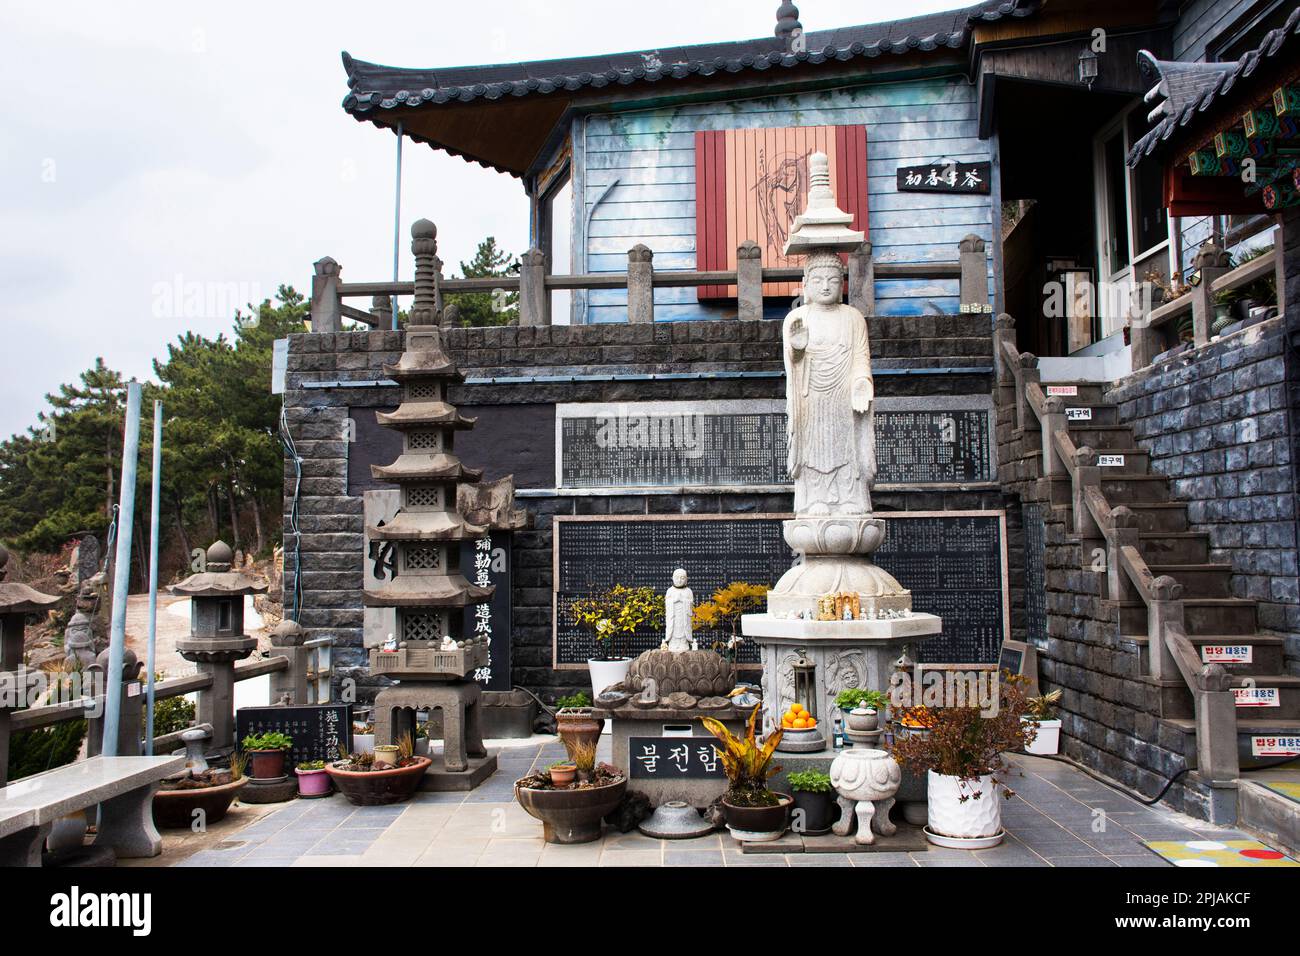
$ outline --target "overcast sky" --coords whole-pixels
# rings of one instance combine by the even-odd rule
[[[3,96],[0,105],[0,317],[6,337],[0,349],[0,437],[33,425],[48,393],[93,364],[97,355],[129,377],[150,378],[152,361],[185,329],[211,336],[230,329],[234,308],[272,295],[281,282],[309,293],[312,261],[329,253],[341,263],[345,280],[380,280],[391,275],[394,137],[341,111],[346,84],[339,54],[407,67],[464,65],[601,53],[771,35],[779,0],[656,0],[483,0],[477,3],[229,2],[10,3],[0,9]],[[409,142],[405,151],[401,233],[423,215],[438,224],[441,255],[451,273],[489,233],[513,253],[527,243],[527,208],[520,181]],[[962,6],[961,0],[806,0],[798,4],[805,30],[898,18]],[[404,238],[403,279],[412,267]]]

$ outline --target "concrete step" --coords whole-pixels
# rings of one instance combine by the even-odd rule
[[[1068,405],[1089,404],[1104,404],[1103,391],[1106,385],[1097,383],[1075,382],[1042,382],[1041,387],[1044,395],[1050,397],[1054,392],[1059,390],[1067,393],[1059,395]],[[1073,392],[1069,393],[1072,388]]]
[[[1244,694],[1239,696],[1237,710],[1239,718],[1246,715],[1258,715],[1263,719],[1300,720],[1300,677],[1278,674],[1268,675],[1234,675],[1232,681],[1233,690],[1252,690],[1261,696],[1249,697]],[[1261,698],[1265,700],[1276,700],[1276,706],[1260,706],[1258,702]]]
[[[1122,446],[1107,448],[1099,448],[1093,446],[1098,456],[1097,462],[1104,477],[1119,475],[1128,476],[1146,476],[1150,474],[1150,454],[1147,450],[1131,446]],[[1163,482],[1163,476],[1158,476]]]
[[[1117,425],[1102,425],[1087,421],[1072,421],[1067,423],[1068,433],[1076,446],[1088,445],[1095,449],[1126,448],[1134,448],[1134,439],[1132,429],[1127,426]]]
[[[1253,714],[1243,715],[1239,712],[1237,722],[1238,760],[1242,770],[1276,764],[1280,757],[1255,757],[1252,742],[1256,737],[1274,741],[1279,738],[1300,739],[1300,720]],[[1166,723],[1188,736],[1191,749],[1183,752],[1194,754],[1195,721],[1191,717],[1181,718],[1165,718]]]
[[[1169,481],[1163,476],[1148,474],[1140,475],[1116,474],[1109,467],[1101,470],[1101,491],[1113,508],[1121,503],[1130,505],[1134,502],[1170,501]]]
[[[1203,663],[1215,662],[1221,664],[1229,674],[1254,677],[1262,679],[1270,675],[1276,676],[1283,673],[1284,639],[1270,635],[1257,633],[1248,635],[1202,634],[1188,635],[1189,640],[1196,648]],[[1144,634],[1123,638],[1137,645],[1139,653],[1139,673],[1150,674],[1149,649],[1149,640]],[[1223,659],[1227,648],[1246,648],[1245,652],[1232,656],[1249,656],[1251,660],[1234,663]],[[1207,653],[1207,648],[1218,649],[1215,653]]]
[[[1290,853],[1293,857],[1300,856],[1300,803],[1270,788],[1248,776],[1244,776],[1238,782],[1238,827],[1253,833],[1269,846]]]
[[[1209,536],[1201,532],[1161,532],[1143,533],[1139,532],[1139,550],[1148,564],[1200,564],[1207,563],[1209,559]]]
[[[1182,502],[1127,502],[1123,503],[1136,515],[1139,532],[1183,532],[1188,530],[1188,523],[1186,505]]]
[[[1232,598],[1184,598],[1183,603],[1187,634],[1246,635],[1255,633],[1257,628],[1256,615],[1257,607],[1256,602]],[[1115,602],[1119,612],[1120,633],[1129,635],[1145,633],[1148,625],[1148,608],[1142,600]]]
[[[1155,576],[1168,575],[1183,584],[1185,596],[1204,598],[1225,598],[1232,597],[1230,586],[1233,569],[1231,564],[1209,563],[1211,564],[1148,564],[1152,572]]]
[[[1091,418],[1067,418],[1072,428],[1076,423],[1080,425],[1115,426],[1119,421],[1118,407],[1112,403],[1104,402],[1089,402],[1068,398],[1064,398],[1067,416],[1071,414],[1071,410],[1087,408],[1091,414]]]

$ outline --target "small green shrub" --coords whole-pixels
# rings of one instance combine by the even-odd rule
[[[306,761],[298,763],[296,769],[303,771],[317,771],[326,769],[324,760],[316,760],[314,761]]]
[[[49,727],[18,732],[11,737],[8,764],[8,776],[11,781],[72,763],[77,757],[88,727],[83,718],[58,723]]]
[[[244,751],[289,750],[292,746],[292,739],[281,733],[272,731],[262,734],[249,734],[243,740],[241,746]]]
[[[843,710],[850,710],[861,707],[865,707],[879,711],[888,706],[888,697],[884,692],[857,688],[848,688],[838,694],[835,701],[836,706]]]
[[[832,788],[831,777],[826,773],[815,768],[803,771],[796,771],[788,774],[788,779],[790,786],[794,790],[812,793],[828,793]]]
[[[181,696],[155,699],[154,708],[154,733],[156,737],[188,728],[194,722],[196,715],[196,707],[193,702]]]
[[[578,708],[591,706],[592,700],[589,694],[585,691],[579,691],[574,694],[560,697],[556,701],[558,708]]]

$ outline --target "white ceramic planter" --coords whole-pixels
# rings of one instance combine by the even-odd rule
[[[352,748],[353,752],[358,754],[367,753],[373,753],[374,747],[374,734],[354,734]]]
[[[621,682],[626,679],[631,663],[630,657],[607,661],[592,659],[588,660],[591,677],[593,701],[605,688]]]
[[[1025,747],[1025,753],[1039,755],[1055,755],[1059,753],[1059,744],[1062,721],[1059,719],[1038,721],[1037,733],[1033,742]]]
[[[1001,802],[1003,798],[999,787],[995,787],[991,775],[965,781],[958,777],[943,775],[927,771],[927,795],[928,829],[941,836],[963,839],[991,838],[1001,834]],[[963,802],[961,796],[969,798]]]

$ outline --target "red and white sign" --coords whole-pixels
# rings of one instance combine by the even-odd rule
[[[1046,396],[1051,396],[1074,397],[1078,395],[1078,385],[1048,385],[1046,388]]]
[[[1201,649],[1202,663],[1251,663],[1253,659],[1253,647],[1249,645],[1203,645]]]
[[[1279,689],[1275,687],[1242,687],[1233,689],[1236,707],[1280,707],[1280,696]]]
[[[1288,735],[1284,736],[1251,736],[1251,751],[1253,757],[1281,757],[1300,756],[1300,735]]]

